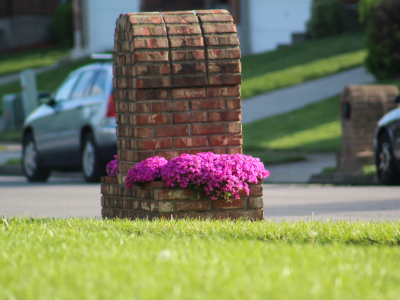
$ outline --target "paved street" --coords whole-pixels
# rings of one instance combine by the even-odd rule
[[[265,215],[266,219],[278,221],[284,220],[311,219],[311,214],[315,220],[337,219],[350,220],[400,220],[400,187],[341,187],[310,185],[284,185],[268,184],[264,186]],[[71,178],[51,178],[50,182],[45,184],[28,184],[23,177],[8,177],[2,176],[0,180],[0,215],[12,216],[16,215],[23,216],[27,214],[36,217],[100,217],[100,184],[86,184],[81,177]]]

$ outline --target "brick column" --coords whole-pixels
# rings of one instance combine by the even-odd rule
[[[210,151],[219,154],[229,154],[242,153],[241,100],[240,95],[241,72],[239,43],[232,17],[226,10],[203,10],[178,12],[121,14],[116,23],[114,51],[114,92],[116,104],[117,134],[118,138],[117,142],[119,166],[118,185],[124,185],[127,171],[137,163],[150,157],[161,156],[169,160],[184,153],[193,154]],[[197,209],[208,210],[215,206],[207,199],[207,208],[193,202],[188,206],[194,213]],[[140,192],[140,199],[150,199],[156,201],[152,185],[146,193]],[[136,197],[115,186],[114,191],[120,189],[123,197]],[[187,192],[178,193],[171,191],[175,198],[166,200],[179,200],[178,195],[186,195]],[[246,199],[236,209],[248,209],[248,204]],[[199,200],[198,196],[191,194],[181,199]],[[105,195],[115,195],[111,188],[104,187]],[[251,209],[262,209],[258,199],[257,204]],[[169,209],[173,212],[179,211],[176,205]],[[144,203],[141,209],[152,211]],[[257,218],[263,217],[258,210]],[[163,193],[169,193],[164,186]]]

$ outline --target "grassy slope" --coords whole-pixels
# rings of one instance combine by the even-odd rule
[[[160,221],[152,222],[106,221],[73,219],[65,220],[14,220],[0,225],[0,298],[13,299],[229,299],[396,299],[400,292],[400,248],[387,245],[399,245],[400,223],[333,223],[311,222],[285,223],[262,222]],[[279,240],[287,242],[265,242]]]
[[[241,60],[242,64],[242,72],[243,76],[242,93],[242,98],[248,98],[258,94],[267,92],[284,87],[300,83],[316,78],[325,76],[331,74],[353,67],[361,65],[366,57],[364,34],[356,33],[322,39],[307,41],[302,43],[268,52],[245,57]]]

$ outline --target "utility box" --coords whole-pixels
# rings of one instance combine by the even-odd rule
[[[7,94],[3,96],[2,101],[3,113],[3,117],[5,121],[5,130],[10,130],[17,129],[21,128],[25,119],[23,106],[21,94]]]
[[[25,70],[20,73],[21,78],[22,96],[24,110],[25,118],[38,106],[37,95],[36,79],[36,75],[34,71],[30,69]]]

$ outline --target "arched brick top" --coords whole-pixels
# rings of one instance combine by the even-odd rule
[[[200,11],[160,12],[121,14],[116,23],[114,51],[114,93],[116,102],[119,169],[121,174],[120,182],[124,181],[123,176],[135,163],[156,155],[170,159],[184,153],[195,153],[207,151],[218,153],[241,153],[242,137],[240,88],[241,78],[240,51],[236,28],[231,15],[226,10],[202,10]]]

